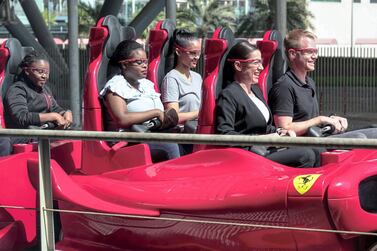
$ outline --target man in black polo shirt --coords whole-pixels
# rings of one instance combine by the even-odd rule
[[[284,40],[285,52],[288,60],[289,68],[287,72],[274,84],[269,93],[269,104],[273,113],[276,126],[295,131],[297,135],[305,135],[309,127],[324,124],[332,124],[335,128],[334,134],[340,137],[377,138],[377,130],[373,128],[344,133],[348,126],[347,119],[337,116],[320,116],[315,84],[314,80],[307,76],[307,73],[315,69],[315,63],[318,56],[318,51],[316,47],[316,36],[311,32],[299,29],[295,29],[288,33]]]

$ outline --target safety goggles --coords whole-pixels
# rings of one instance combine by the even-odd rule
[[[146,58],[129,58],[131,59],[127,59],[119,61],[119,63],[132,63],[139,66],[144,65],[142,64],[147,65],[148,63],[148,59]]]
[[[318,50],[317,48],[313,48],[307,47],[309,48],[289,48],[292,50],[302,52],[302,54],[311,55],[318,55]]]
[[[195,50],[182,47],[177,44],[174,44],[174,47],[179,50],[188,54],[189,56],[194,57],[200,57],[201,53],[201,50]]]
[[[50,74],[49,70],[40,68],[27,67],[29,68],[26,68],[30,70],[34,73],[40,75],[48,75]]]
[[[227,59],[228,62],[235,62],[237,61],[241,63],[249,63],[256,66],[258,65],[262,65],[263,61],[260,59]]]

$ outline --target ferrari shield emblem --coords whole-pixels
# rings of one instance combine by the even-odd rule
[[[294,178],[293,183],[294,186],[297,192],[302,195],[309,191],[321,174],[307,174],[305,175],[300,175]]]

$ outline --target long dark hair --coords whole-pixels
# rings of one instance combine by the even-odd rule
[[[176,29],[173,34],[173,45],[175,48],[179,48],[179,47],[183,48],[187,48],[193,40],[194,41],[195,41],[199,39],[196,34],[187,30],[183,29]],[[178,58],[176,54],[175,53],[174,60],[174,67],[176,67],[178,62]]]
[[[246,40],[242,40],[238,42],[230,49],[230,50],[226,58],[224,66],[223,75],[223,87],[224,87],[229,83],[233,82],[234,81],[234,77],[235,71],[233,66],[234,62],[228,60],[231,59],[247,59],[249,54],[258,49],[257,47],[251,44]]]

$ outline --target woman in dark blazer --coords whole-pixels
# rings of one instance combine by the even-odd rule
[[[227,57],[224,67],[224,82],[226,86],[219,95],[216,106],[216,130],[218,134],[235,135],[255,135],[296,136],[294,132],[280,129],[273,126],[272,116],[270,110],[266,104],[258,84],[259,75],[263,69],[261,56],[261,52],[257,48],[246,41],[241,41],[231,48]],[[244,147],[244,149],[254,152],[279,163],[295,167],[313,167],[319,162],[317,154],[312,149],[306,148],[287,148],[283,149],[271,148],[262,148],[255,145],[250,147]]]

